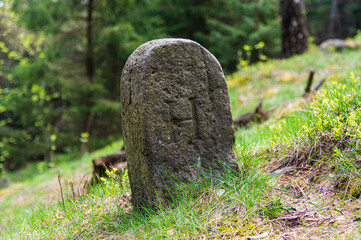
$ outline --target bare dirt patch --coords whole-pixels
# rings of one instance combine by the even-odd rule
[[[359,228],[359,224],[361,213],[360,200],[351,197],[336,188],[332,174],[326,176],[322,175],[328,173],[321,168],[313,169],[289,171],[279,177],[274,183],[277,186],[275,194],[279,194],[282,196],[281,203],[285,213],[276,218],[262,221],[257,225],[257,229],[250,230],[253,234],[248,239],[266,239],[314,239],[347,238],[352,239],[360,237]],[[315,176],[323,176],[322,178],[315,180]]]

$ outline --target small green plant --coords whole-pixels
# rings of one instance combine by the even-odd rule
[[[265,46],[265,42],[261,41],[260,42],[254,45],[253,47],[247,44],[243,46],[243,54],[242,51],[240,51],[238,53],[240,61],[238,67],[239,70],[247,68],[251,63],[252,53],[255,52],[256,54],[257,62],[260,61],[265,61],[267,60],[267,56],[263,54],[263,50]]]
[[[329,83],[327,87],[318,94],[310,105],[309,112],[305,116],[307,118],[298,137],[291,144],[291,152],[287,152],[283,165],[289,165],[300,166],[310,164],[318,163],[323,166],[328,166],[329,170],[335,174],[338,186],[346,191],[345,192],[357,197],[361,194],[361,174],[359,169],[361,165],[361,110],[361,97],[359,93],[361,89],[360,81],[352,72],[349,77],[339,82],[334,81]]]
[[[361,103],[361,97],[359,94],[361,87],[359,79],[355,77],[352,72],[350,75],[350,81],[343,83],[332,82],[327,89],[323,89],[321,93],[319,93],[311,105],[311,110],[315,118],[311,126],[304,126],[305,133],[311,137],[327,135],[331,134],[333,139],[337,141],[347,140],[348,144],[349,142],[360,144],[361,134],[361,113],[360,109]]]
[[[120,170],[119,172],[117,168],[113,168],[111,171],[107,170],[106,169],[106,174],[108,178],[101,177],[100,180],[104,183],[105,187],[105,194],[108,195],[115,195],[123,192],[124,189],[129,189],[124,185],[129,182],[128,177],[128,171],[126,170]]]
[[[57,135],[55,134],[51,134],[50,137],[50,145],[49,158],[49,162],[52,162],[53,161],[54,153],[56,149],[56,144],[55,144],[57,137]]]

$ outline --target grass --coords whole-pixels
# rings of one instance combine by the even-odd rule
[[[314,100],[309,108],[299,136],[297,136],[296,141],[291,141],[290,147],[285,151],[281,152],[280,156],[284,165],[300,167],[310,165],[316,165],[323,168],[328,167],[330,172],[336,175],[338,186],[355,197],[361,196],[361,175],[359,170],[361,162],[360,153],[361,155],[361,113],[360,109],[361,103],[361,98],[359,95],[361,88],[360,80],[351,73],[350,77],[338,79],[338,82],[334,81],[329,83],[322,92],[318,93]],[[285,129],[281,131],[289,131]]]
[[[269,204],[270,199],[265,199],[266,192],[269,188],[267,184],[267,176],[259,173],[256,169],[249,169],[253,166],[248,165],[246,171],[240,176],[234,176],[230,173],[225,176],[220,183],[215,184],[210,181],[200,181],[195,184],[190,185],[184,190],[176,193],[177,203],[170,207],[160,206],[159,212],[148,211],[147,215],[137,212],[132,212],[129,200],[129,187],[125,187],[115,180],[107,180],[116,182],[116,191],[108,193],[103,185],[96,186],[91,192],[83,196],[67,197],[64,205],[60,200],[56,205],[51,207],[41,206],[25,219],[25,223],[17,230],[15,235],[3,236],[7,239],[22,239],[27,234],[31,232],[31,238],[60,239],[68,237],[74,238],[83,231],[82,237],[101,239],[115,233],[129,235],[130,238],[145,239],[157,239],[171,236],[175,238],[188,238],[208,233],[210,229],[223,232],[230,232],[229,226],[234,226],[223,219],[231,217],[232,221],[243,221],[253,214],[267,215],[273,211],[277,213],[276,205]],[[259,207],[268,204],[268,208]]]
[[[280,208],[278,198],[269,194],[271,189],[269,184],[270,176],[262,171],[260,162],[262,158],[253,154],[249,149],[249,145],[242,144],[237,147],[239,161],[243,163],[241,174],[236,176],[229,173],[225,175],[221,182],[216,184],[209,180],[199,181],[190,185],[184,190],[176,193],[177,203],[169,207],[161,206],[158,212],[149,211],[146,215],[131,210],[129,194],[129,184],[123,184],[128,180],[120,181],[113,179],[107,180],[115,184],[114,191],[107,191],[106,184],[96,186],[87,194],[73,197],[72,194],[65,197],[65,204],[60,200],[54,205],[41,205],[27,215],[20,227],[14,227],[5,232],[4,239],[23,239],[29,232],[32,239],[44,238],[51,239],[75,238],[80,232],[83,238],[101,239],[116,235],[139,239],[179,238],[188,239],[196,236],[222,233],[244,235],[256,224],[250,216],[260,216],[267,217],[279,214]],[[255,139],[248,138],[244,135],[236,140],[251,143],[261,142],[263,138]],[[243,222],[243,224],[235,229],[234,224]],[[83,160],[90,161],[89,157]],[[254,133],[250,132],[249,137]]]
[[[227,76],[231,100],[231,104],[233,116],[236,117],[247,112],[254,111],[260,100],[263,100],[265,109],[271,108],[296,99],[302,96],[307,83],[308,75],[311,69],[316,72],[315,76],[314,83],[324,78],[331,80],[348,76],[349,72],[354,72],[358,76],[361,72],[361,57],[358,51],[350,51],[346,50],[338,52],[329,52],[323,51],[312,45],[310,49],[306,54],[295,56],[289,59],[276,59],[261,63],[249,66],[241,71]]]
[[[201,180],[189,185],[175,194],[176,202],[170,206],[160,206],[157,212],[147,209],[146,214],[132,210],[129,184],[126,174],[113,176],[85,193],[72,190],[67,182],[80,182],[76,179],[91,172],[91,158],[115,152],[120,149],[121,141],[84,157],[77,155],[65,155],[57,156],[54,168],[41,172],[41,165],[30,165],[18,172],[9,174],[11,183],[10,187],[0,190],[0,223],[1,239],[200,239],[211,238],[218,239],[253,236],[280,237],[283,233],[296,238],[315,236],[327,236],[327,238],[358,238],[361,231],[356,220],[361,214],[358,206],[360,202],[346,190],[347,186],[360,186],[355,179],[359,168],[339,160],[345,158],[332,153],[333,158],[327,158],[330,167],[326,168],[318,167],[316,173],[314,166],[302,165],[309,171],[299,171],[280,175],[270,174],[269,170],[307,145],[305,127],[314,129],[315,116],[302,96],[310,68],[316,70],[316,79],[326,78],[330,81],[343,78],[351,71],[358,75],[361,63],[359,51],[323,52],[313,46],[308,53],[285,60],[274,60],[250,66],[242,71],[227,77],[229,85],[231,104],[234,117],[253,110],[262,98],[266,108],[283,105],[277,109],[274,115],[264,123],[251,125],[247,128],[237,128],[235,147],[241,170],[239,175],[228,173],[217,183],[209,179]],[[59,188],[57,178],[59,172],[63,173],[64,203],[59,196]],[[342,173],[342,165],[353,171],[344,178],[337,173]],[[314,157],[319,166],[324,166],[326,158]],[[337,189],[329,187],[336,181],[345,184]],[[316,174],[333,177],[309,180]],[[48,201],[50,189],[55,188],[58,193],[52,194]],[[316,137],[321,134],[314,134],[313,143],[318,141]]]
[[[71,181],[77,186],[83,177],[88,177],[91,170],[91,159],[98,156],[112,153],[119,150],[122,144],[121,142],[116,142],[105,148],[90,154],[89,156],[81,157],[80,154],[66,154],[57,156],[54,161],[55,167],[47,170],[43,168],[42,164],[30,164],[17,172],[12,173],[8,173],[6,177],[10,179],[10,187],[2,189],[0,189],[0,226],[11,225],[13,226],[22,223],[24,216],[31,212],[31,208],[34,204],[51,203],[55,202],[59,196],[59,190],[57,177],[59,173],[64,175],[63,177],[67,182]]]

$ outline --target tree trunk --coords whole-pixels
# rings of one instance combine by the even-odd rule
[[[92,36],[92,20],[93,4],[93,0],[88,0],[87,15],[87,22],[86,20],[87,26],[86,34],[87,44],[86,63],[86,74],[88,78],[89,82],[93,83],[93,75],[94,71],[93,66],[93,55]]]
[[[92,34],[93,12],[93,0],[88,0],[87,8],[86,29],[86,40],[87,44],[86,51],[86,59],[85,63],[86,67],[86,75],[90,84],[94,82],[94,70],[93,47],[93,38]],[[82,131],[89,133],[91,128],[92,123],[94,118],[94,113],[93,113],[89,110],[88,110],[84,124],[84,130]],[[91,104],[92,94],[88,93],[85,104],[90,109]],[[83,142],[82,145],[82,150],[83,154],[87,155],[88,152],[87,147],[87,142]]]
[[[281,0],[282,27],[282,46],[283,56],[287,58],[295,54],[300,54],[307,50],[308,46],[308,34],[304,22],[301,7],[301,0]]]
[[[341,16],[339,6],[339,0],[332,0],[332,6],[330,14],[330,21],[328,31],[328,37],[331,38],[337,38],[341,37],[340,34],[341,29],[342,31]]]
[[[345,22],[346,22],[348,27],[346,33],[347,37],[355,33],[350,29],[357,29],[359,28],[357,25],[354,12],[354,11],[356,11],[351,9],[355,9],[355,5],[357,5],[360,3],[355,3],[359,0],[347,0],[349,1],[344,1],[343,6],[343,11],[342,15],[345,16]],[[346,5],[349,10],[347,12],[345,11]]]

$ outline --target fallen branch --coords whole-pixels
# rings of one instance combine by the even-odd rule
[[[263,102],[261,101],[257,106],[254,112],[247,113],[233,120],[234,126],[245,126],[254,121],[266,120],[267,119],[268,111],[266,111],[262,110],[262,108]]]
[[[267,120],[267,119],[272,113],[276,109],[281,106],[277,106],[267,110],[263,110],[262,108],[263,104],[262,100],[257,106],[254,112],[250,112],[243,115],[234,119],[233,122],[234,126],[238,126],[242,127],[246,126],[252,122],[260,122],[263,120]],[[312,84],[315,72],[314,70],[310,71],[309,76],[303,97],[304,97],[308,96],[311,92],[315,92],[319,90],[324,83],[325,79],[320,80],[312,89]],[[286,106],[283,103],[282,106]]]
[[[274,107],[266,110],[262,110],[263,102],[262,100],[257,106],[254,112],[247,113],[239,117],[234,119],[233,122],[234,126],[242,126],[240,127],[247,126],[249,123],[254,122],[260,122],[266,120],[277,108],[278,107]]]
[[[325,80],[326,79],[323,79],[319,81],[315,86],[312,91],[314,92],[318,91],[323,84],[324,84]]]
[[[320,44],[320,48],[323,50],[326,50],[333,47],[333,48],[340,49],[349,48],[353,49],[361,46],[361,43],[353,41],[354,42],[347,41],[340,39],[329,39],[327,40],[326,40]]]

